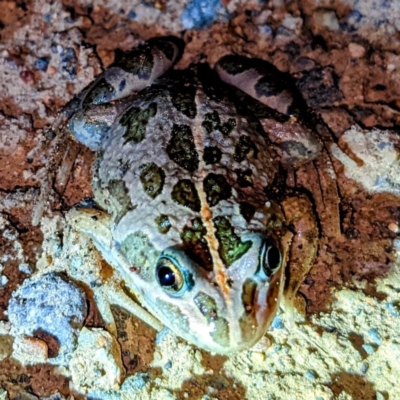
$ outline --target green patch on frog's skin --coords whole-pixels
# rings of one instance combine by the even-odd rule
[[[188,125],[180,125],[174,124],[171,133],[171,137],[166,149],[169,156],[176,164],[190,172],[193,172],[198,169],[199,163],[199,157],[196,148],[193,135],[191,129]]]
[[[246,221],[246,222],[250,222],[254,215],[256,210],[255,206],[247,202],[243,202],[239,204],[241,214]]]
[[[144,190],[147,195],[153,199],[161,193],[163,189],[165,178],[165,173],[162,168],[161,168],[154,163],[150,163],[146,164],[142,164],[139,168],[140,172],[140,180],[142,184]]]
[[[213,111],[204,115],[204,121],[202,122],[202,126],[206,133],[210,133],[215,130],[219,130],[222,134],[227,135],[233,130],[236,125],[236,120],[233,118],[229,118],[227,122],[221,123],[220,116],[217,111]]]
[[[205,236],[207,232],[200,218],[196,218],[191,221],[191,226],[185,226],[181,234],[181,237],[185,251],[189,257],[193,259],[196,263],[205,269],[209,271],[213,269],[212,263],[212,259],[208,245]]]
[[[235,152],[234,157],[235,161],[240,162],[244,161],[246,157],[250,156],[251,155],[255,158],[257,158],[258,150],[255,144],[250,137],[246,135],[241,135],[235,147]]]
[[[221,150],[218,147],[214,146],[207,146],[204,149],[203,156],[203,160],[204,160],[206,165],[219,163],[218,162],[221,160],[222,154]]]
[[[178,181],[174,186],[171,193],[172,200],[178,204],[185,206],[196,212],[200,212],[201,205],[199,197],[197,191],[193,182],[188,179],[184,179]]]
[[[195,99],[196,89],[193,85],[182,86],[184,85],[179,85],[170,90],[171,99],[172,103],[177,110],[189,118],[194,119],[197,113],[197,109]]]
[[[122,242],[120,246],[120,249],[127,259],[132,267],[135,267],[139,271],[141,278],[147,281],[151,281],[154,280],[154,267],[161,252],[155,249],[147,235],[141,232],[136,232],[128,235]]]
[[[215,301],[213,298],[202,292],[199,292],[194,298],[194,302],[201,312],[206,319],[207,323],[209,324],[213,323],[214,329],[210,333],[215,342],[219,344],[223,347],[229,346],[229,326],[228,322],[224,318],[218,317],[217,310],[217,306]]]
[[[237,181],[239,186],[243,188],[249,187],[253,186],[252,174],[252,170],[250,169],[235,169],[234,173],[235,172],[237,176]]]
[[[128,143],[132,143],[137,144],[144,140],[146,132],[146,128],[150,119],[156,115],[157,111],[157,107],[156,103],[151,103],[148,108],[144,109],[136,108],[131,108],[126,111],[122,117],[119,124],[127,128],[123,136],[125,140],[124,144]]]
[[[150,46],[141,46],[128,52],[118,52],[115,57],[116,62],[111,66],[118,67],[131,74],[138,76],[139,79],[148,80],[151,76],[154,64],[152,52]]]
[[[94,105],[106,103],[110,97],[115,97],[116,92],[114,87],[110,84],[103,78],[98,81],[95,86],[92,87],[86,95],[83,102],[82,106],[85,107],[89,105]]]
[[[167,215],[163,214],[162,214],[154,219],[157,226],[158,231],[163,234],[167,234],[171,227],[171,224],[169,219]]]
[[[222,259],[228,267],[242,256],[249,250],[252,245],[251,241],[242,242],[239,236],[236,235],[232,226],[227,218],[221,216],[213,219],[214,225],[216,230],[215,234],[219,242],[219,246],[218,250],[220,255]]]
[[[231,187],[226,180],[224,176],[219,174],[209,173],[203,182],[203,187],[207,197],[207,201],[211,207],[217,205],[221,200],[225,200],[231,197],[232,193]]]

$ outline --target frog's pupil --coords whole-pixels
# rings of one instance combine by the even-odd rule
[[[280,263],[280,253],[276,246],[272,246],[268,249],[267,254],[267,261],[266,259],[269,268],[268,269],[273,271],[274,270],[278,268]]]
[[[175,275],[171,268],[166,266],[164,266],[158,269],[158,279],[161,286],[172,287],[176,282]]]

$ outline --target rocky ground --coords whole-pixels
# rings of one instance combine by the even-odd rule
[[[400,399],[396,386],[400,377],[398,333],[400,329],[399,229],[400,217],[400,138],[400,3],[385,0],[221,1],[77,1],[4,1],[0,3],[0,305],[0,399],[70,398],[121,399]],[[79,336],[71,363],[68,337],[60,339],[56,325],[52,334],[45,330],[53,321],[41,321],[30,336],[27,320],[10,300],[17,288],[23,294],[23,282],[47,272],[47,280],[36,283],[49,299],[69,279],[51,273],[63,271],[76,279],[75,271],[65,267],[68,254],[81,254],[88,268],[77,280],[89,282],[100,260],[86,255],[90,244],[77,241],[73,234],[60,234],[65,227],[64,212],[91,195],[90,176],[93,153],[73,141],[65,144],[69,168],[60,169],[50,197],[44,202],[44,216],[35,227],[31,222],[37,214],[41,183],[46,179],[50,137],[46,134],[61,107],[113,61],[115,48],[126,50],[151,37],[172,34],[183,37],[187,48],[177,68],[184,68],[193,62],[206,61],[212,65],[224,54],[234,53],[266,59],[292,76],[309,105],[326,124],[319,129],[326,146],[320,157],[288,176],[295,185],[313,195],[320,228],[320,245],[317,260],[301,288],[307,304],[306,319],[281,313],[263,341],[254,349],[228,358],[208,354],[185,343],[170,333],[163,337],[119,307],[113,310],[117,323],[119,348],[114,339],[105,334],[104,325],[87,285],[65,284],[64,296],[68,296],[75,325],[67,329],[71,337]],[[117,377],[125,369],[126,377],[118,390],[118,379],[92,367],[101,348],[108,355],[97,362]],[[28,303],[34,310],[36,298]]]

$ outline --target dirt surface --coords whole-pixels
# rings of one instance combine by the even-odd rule
[[[361,171],[367,161],[348,144],[352,134],[344,135],[355,125],[365,134],[375,127],[385,134],[399,155],[400,94],[400,6],[388,1],[330,1],[318,0],[296,1],[223,1],[200,20],[190,16],[190,3],[183,1],[44,1],[3,1],[0,8],[0,125],[0,212],[3,219],[0,241],[0,320],[4,321],[2,330],[7,330],[7,306],[13,291],[34,272],[41,253],[44,227],[32,225],[33,207],[38,200],[41,181],[46,174],[46,151],[51,140],[46,133],[61,107],[113,61],[115,48],[126,50],[151,37],[174,33],[186,41],[185,53],[176,68],[186,68],[191,62],[207,61],[212,65],[225,54],[235,53],[266,59],[292,76],[310,107],[321,119],[319,131],[325,144],[324,152],[315,161],[287,174],[287,183],[312,196],[320,230],[320,241],[317,259],[300,290],[306,300],[308,321],[338,312],[334,305],[339,302],[343,293],[359,293],[375,305],[371,312],[392,295],[380,288],[394,268],[400,220],[400,185],[391,190],[368,186],[362,179],[351,178],[345,163],[333,155],[333,145]],[[165,353],[156,349],[154,331],[121,309],[115,310],[122,360],[128,376],[143,376],[150,393],[137,398],[179,398],[202,399],[285,398],[284,383],[299,385],[316,382],[324,389],[317,393],[305,387],[304,398],[371,399],[396,399],[400,396],[391,391],[390,369],[381,373],[388,383],[380,385],[359,372],[333,369],[329,379],[317,374],[300,382],[279,380],[279,371],[274,375],[276,388],[264,393],[254,391],[255,381],[237,378],[225,357],[210,355],[181,343],[177,345],[168,338],[160,344],[194,356],[198,366],[179,384],[166,384],[165,371],[170,369]],[[10,399],[44,397],[57,393],[65,397],[84,398],[68,382],[63,370],[49,364],[24,367],[8,355],[6,349],[0,363],[0,387],[7,391]],[[58,174],[44,214],[48,217],[61,216],[74,205],[91,196],[90,176],[94,153],[79,144],[70,141],[64,144],[71,167]],[[362,333],[331,326],[323,331],[343,333],[361,355],[361,364],[368,356]],[[89,291],[85,287],[89,300],[89,310],[84,326],[89,327],[105,327]],[[265,361],[253,353],[249,359],[253,367]],[[384,288],[400,289],[400,282],[395,280]],[[377,177],[384,177],[386,170],[376,165]],[[281,340],[277,337],[269,338],[276,345]],[[393,344],[397,341],[389,335],[386,340]],[[239,365],[245,376],[247,365]],[[260,374],[250,368],[249,376]],[[265,370],[261,380],[269,380]],[[109,398],[119,398],[114,392]]]

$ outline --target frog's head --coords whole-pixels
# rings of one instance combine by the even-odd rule
[[[150,293],[144,293],[146,303],[163,323],[180,336],[204,349],[221,354],[228,354],[248,348],[255,344],[267,330],[276,312],[283,285],[284,256],[278,240],[260,233],[249,233],[242,236],[239,242],[227,237],[220,239],[214,250],[210,249],[210,268],[205,269],[200,260],[195,256],[199,254],[198,248],[191,252],[181,246],[176,246],[165,249],[158,257],[154,270],[154,283],[160,291],[153,287]]]

